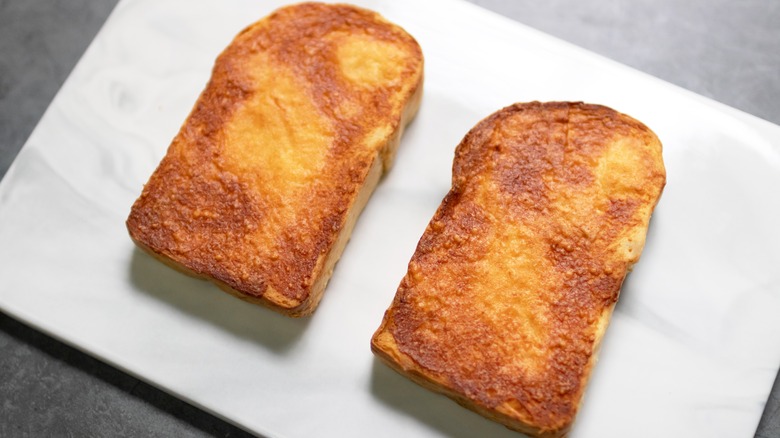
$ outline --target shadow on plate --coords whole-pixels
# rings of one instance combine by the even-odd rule
[[[277,353],[282,354],[291,348],[304,333],[311,318],[292,318],[278,314],[264,307],[243,301],[224,292],[210,282],[185,275],[161,263],[139,249],[135,248],[132,257],[129,275],[132,283],[137,289],[164,302],[181,311],[213,324],[234,334],[262,345]]]
[[[498,437],[516,438],[525,436],[514,432],[463,407],[446,397],[435,393],[419,386],[390,368],[374,357],[371,379],[371,392],[376,398],[389,407],[402,412],[420,421],[445,435],[456,438],[477,437]]]
[[[14,373],[3,380],[10,390],[0,394],[0,399],[12,404],[15,408],[0,414],[6,423],[0,424],[0,430],[10,431],[14,424],[26,425],[24,430],[34,436],[47,436],[64,428],[76,431],[85,436],[106,434],[105,426],[129,436],[165,436],[175,432],[187,436],[220,436],[238,438],[251,438],[253,435],[159,389],[29,326],[0,311],[0,337],[11,336],[15,341],[6,340],[0,352],[9,354],[0,357],[0,369],[27,369],[22,373]],[[45,394],[45,399],[37,403],[37,409],[18,409],[29,404],[25,401],[35,399],[36,395]],[[51,412],[60,412],[59,418],[52,423]],[[62,415],[77,411],[78,415]],[[100,403],[100,408],[95,408],[95,402]],[[21,404],[12,401],[22,400]]]
[[[656,208],[650,221],[640,259],[634,268],[640,269],[647,264],[647,260],[654,257],[659,243],[659,234],[658,230],[660,221],[658,218],[665,215],[662,203],[659,203],[659,207]],[[619,298],[615,305],[614,312],[632,314],[632,294],[635,287],[635,277],[630,270],[621,286],[621,290]],[[661,201],[664,200],[662,195]]]

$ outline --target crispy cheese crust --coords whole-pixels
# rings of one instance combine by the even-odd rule
[[[132,239],[143,249],[168,264],[191,275],[209,279],[228,292],[294,317],[309,314],[315,309],[358,216],[384,171],[391,165],[403,128],[415,116],[422,95],[423,57],[418,43],[404,30],[370,11],[347,5],[305,3],[280,9],[241,32],[216,60],[210,81],[130,212],[127,224]]]
[[[447,395],[463,405],[510,428],[535,436],[554,437],[566,435],[575,417],[603,335],[627,272],[639,259],[651,215],[666,182],[661,143],[647,127],[632,118],[602,106],[562,102],[510,105],[482,121],[468,133],[456,150],[451,188],[422,236],[394,299],[372,341],[372,350],[390,366],[424,386]]]

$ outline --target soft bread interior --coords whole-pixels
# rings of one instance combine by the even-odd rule
[[[241,32],[216,60],[211,79],[134,206],[127,222],[130,235],[141,248],[186,273],[209,279],[226,291],[248,301],[263,304],[291,316],[304,316],[314,311],[358,217],[382,175],[390,166],[404,128],[417,112],[422,94],[423,62],[420,46],[402,29],[373,12],[348,5],[305,3],[280,9]]]
[[[624,278],[641,254],[650,217],[666,181],[659,140],[648,128],[632,118],[602,106],[562,102],[532,103],[509,106],[482,121],[468,133],[455,152],[452,187],[422,236],[392,303],[372,340],[372,350],[390,366],[424,386],[444,394],[487,417],[528,435],[550,437],[566,435],[574,420]]]

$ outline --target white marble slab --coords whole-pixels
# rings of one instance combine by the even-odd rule
[[[780,128],[632,70],[460,1],[355,0],[405,27],[422,45],[426,58],[426,94],[420,114],[403,139],[395,167],[382,182],[359,221],[318,312],[310,319],[292,320],[232,298],[207,283],[180,275],[134,249],[123,224],[131,206],[208,78],[214,58],[239,30],[284,3],[280,1],[223,1],[125,0],[120,4],[59,93],[0,186],[0,306],[5,312],[251,431],[275,437],[341,436],[418,437],[451,436],[516,436],[509,431],[405,380],[374,360],[368,342],[390,301],[423,229],[449,187],[453,149],[467,130],[485,115],[514,102],[533,100],[581,100],[608,105],[646,122],[664,142],[669,182],[652,222],[645,253],[625,286],[573,435],[577,437],[750,436],[754,432],[780,362],[780,194]]]

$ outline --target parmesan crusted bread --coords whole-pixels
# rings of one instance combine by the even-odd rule
[[[468,133],[456,150],[451,188],[423,234],[394,299],[372,341],[372,349],[385,363],[423,386],[449,396],[461,404],[512,429],[537,437],[565,436],[572,425],[603,336],[626,275],[642,251],[650,217],[666,182],[661,143],[642,123],[603,106],[561,102],[531,103],[508,106],[482,121]]]
[[[305,3],[280,9],[241,32],[216,60],[210,80],[126,219],[130,235],[137,245],[164,262],[188,274],[209,279],[228,292],[243,299],[268,306],[291,317],[313,313],[356,221],[380,177],[391,165],[404,127],[417,112],[422,94],[423,58],[419,45],[407,32],[373,12],[348,5]]]

